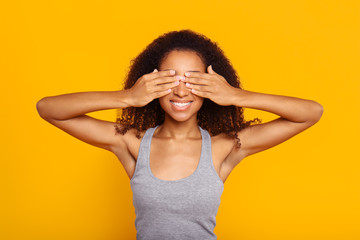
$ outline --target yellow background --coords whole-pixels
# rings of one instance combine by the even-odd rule
[[[121,164],[112,153],[86,144],[70,136],[41,119],[36,112],[36,103],[41,97],[81,91],[109,91],[119,89],[132,59],[154,39],[165,32],[189,28],[204,34],[218,43],[233,64],[247,90],[292,96],[316,100],[324,106],[324,114],[319,123],[292,139],[276,147],[243,160],[233,171],[226,182],[217,217],[215,232],[220,240],[234,239],[251,240],[360,240],[360,164],[359,150],[360,116],[359,109],[360,1],[329,0],[305,1],[141,1],[78,1],[74,0],[40,1],[16,1],[0,2],[1,152],[0,180],[1,184],[0,220],[0,239],[9,240],[100,240],[135,239],[135,217],[129,180]],[[248,119],[257,116],[266,121],[277,117],[269,113],[252,110],[246,111]],[[89,114],[102,119],[115,120],[115,109]]]

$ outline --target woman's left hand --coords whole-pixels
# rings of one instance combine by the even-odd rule
[[[194,94],[200,97],[208,98],[219,105],[226,106],[230,105],[234,105],[233,100],[238,90],[241,91],[241,89],[233,87],[227,82],[225,78],[218,74],[213,70],[211,65],[207,67],[208,73],[192,72],[185,72],[185,80],[182,81],[186,83],[186,87]]]

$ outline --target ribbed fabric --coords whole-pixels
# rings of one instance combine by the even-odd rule
[[[182,179],[171,181],[163,180],[155,177],[151,171],[149,159],[151,140],[154,132],[157,127],[147,129],[141,141],[138,157],[134,174],[130,181],[131,187],[133,194],[133,204],[135,208],[136,217],[135,222],[137,240],[191,240],[195,239],[202,240],[210,240],[217,239],[214,230],[216,223],[216,216],[224,186],[213,165],[211,150],[211,139],[208,131],[203,129],[199,126],[202,138],[201,156],[198,166],[193,174]]]

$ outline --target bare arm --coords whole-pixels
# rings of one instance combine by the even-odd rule
[[[138,79],[132,88],[120,91],[113,91],[81,92],[45,97],[38,101],[36,106],[38,112],[41,117],[50,123],[80,140],[95,146],[114,152],[114,147],[121,150],[127,150],[124,140],[124,136],[120,134],[115,135],[114,122],[107,121],[96,119],[87,115],[87,113],[101,110],[144,106],[154,99],[168,94],[175,85],[176,79],[170,71],[156,71],[144,75]]]
[[[91,112],[102,110],[120,108],[125,108],[131,106],[130,96],[129,91],[124,90],[122,91],[85,92],[74,93],[59,95],[57,96],[45,97],[38,101],[36,106],[39,114],[43,119],[55,126],[75,137],[85,142],[95,146],[103,148],[107,150],[111,150],[111,145],[120,144],[121,136],[115,138],[114,123],[93,118],[84,114]]]
[[[65,120],[81,115],[91,112],[102,110],[120,108],[125,108],[131,106],[129,99],[129,94],[125,89],[124,91],[82,92],[65,94],[56,96],[46,97],[42,98],[37,104],[37,109],[40,116],[45,119]]]
[[[235,96],[234,102],[239,106],[261,110],[270,112],[280,116],[292,122],[301,123],[309,122],[313,123],[317,122],[320,118],[322,114],[323,110],[322,106],[318,103],[312,100],[308,100],[294,97],[278,95],[260,93],[243,90],[239,90]]]
[[[316,123],[321,118],[323,111],[323,107],[315,101],[291,97],[246,91],[232,86],[225,78],[214,71],[210,64],[207,68],[207,73],[197,72],[185,72],[186,77],[183,81],[188,89],[194,94],[200,97],[207,98],[219,105],[224,106],[229,106],[233,105],[238,107],[251,108],[270,112],[278,115],[278,118],[269,122],[252,126],[241,130],[236,133],[241,142],[241,147],[237,148],[237,142],[232,139],[224,141],[224,148],[229,145],[229,150],[221,150],[226,152],[226,156],[221,165],[221,172],[227,177],[234,167],[244,158],[250,155],[275,146],[293,137]]]
[[[276,95],[260,93],[236,89],[233,98],[234,105],[243,107],[256,109],[270,112],[278,115],[279,117],[269,122],[251,126],[237,133],[242,145],[240,149],[234,148],[232,152],[226,160],[230,167],[233,167],[237,164],[244,158],[250,155],[275,146],[289,139],[310,127],[320,120],[323,112],[323,107],[315,101],[292,97]]]
[[[279,116],[279,118],[263,124],[254,125],[244,129],[237,133],[241,143],[241,148],[234,147],[224,163],[231,169],[245,157],[272,147],[277,145],[287,140],[315,124],[321,118],[323,111],[323,107],[318,103],[314,101],[292,97],[268,94],[252,92],[233,87],[227,82],[225,78],[215,72],[210,65],[207,67],[208,73],[201,73],[191,72],[185,73],[187,86],[193,93],[201,97],[208,98],[220,105],[227,106],[232,105],[240,107],[257,109],[270,112]]]

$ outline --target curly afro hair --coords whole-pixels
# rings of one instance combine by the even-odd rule
[[[147,46],[136,58],[132,59],[129,71],[124,85],[124,89],[130,89],[140,77],[158,68],[163,59],[173,50],[178,50],[193,51],[199,55],[203,61],[205,66],[212,65],[214,71],[224,77],[231,86],[241,89],[240,82],[236,72],[222,50],[217,43],[212,41],[203,35],[187,29],[179,31],[171,31],[160,36]],[[237,141],[237,147],[241,146],[240,140],[236,133],[254,123],[258,123],[262,121],[257,118],[250,121],[245,121],[243,115],[243,108],[235,106],[222,106],[215,103],[209,99],[205,98],[202,106],[197,115],[198,124],[201,128],[205,129],[213,136],[224,133],[233,138]],[[160,125],[164,122],[165,113],[159,103],[158,99],[154,99],[153,101],[142,107],[130,107],[118,110],[115,127],[116,133],[125,134],[129,129],[133,128],[137,129],[136,137],[140,139],[140,132],[152,127]]]

